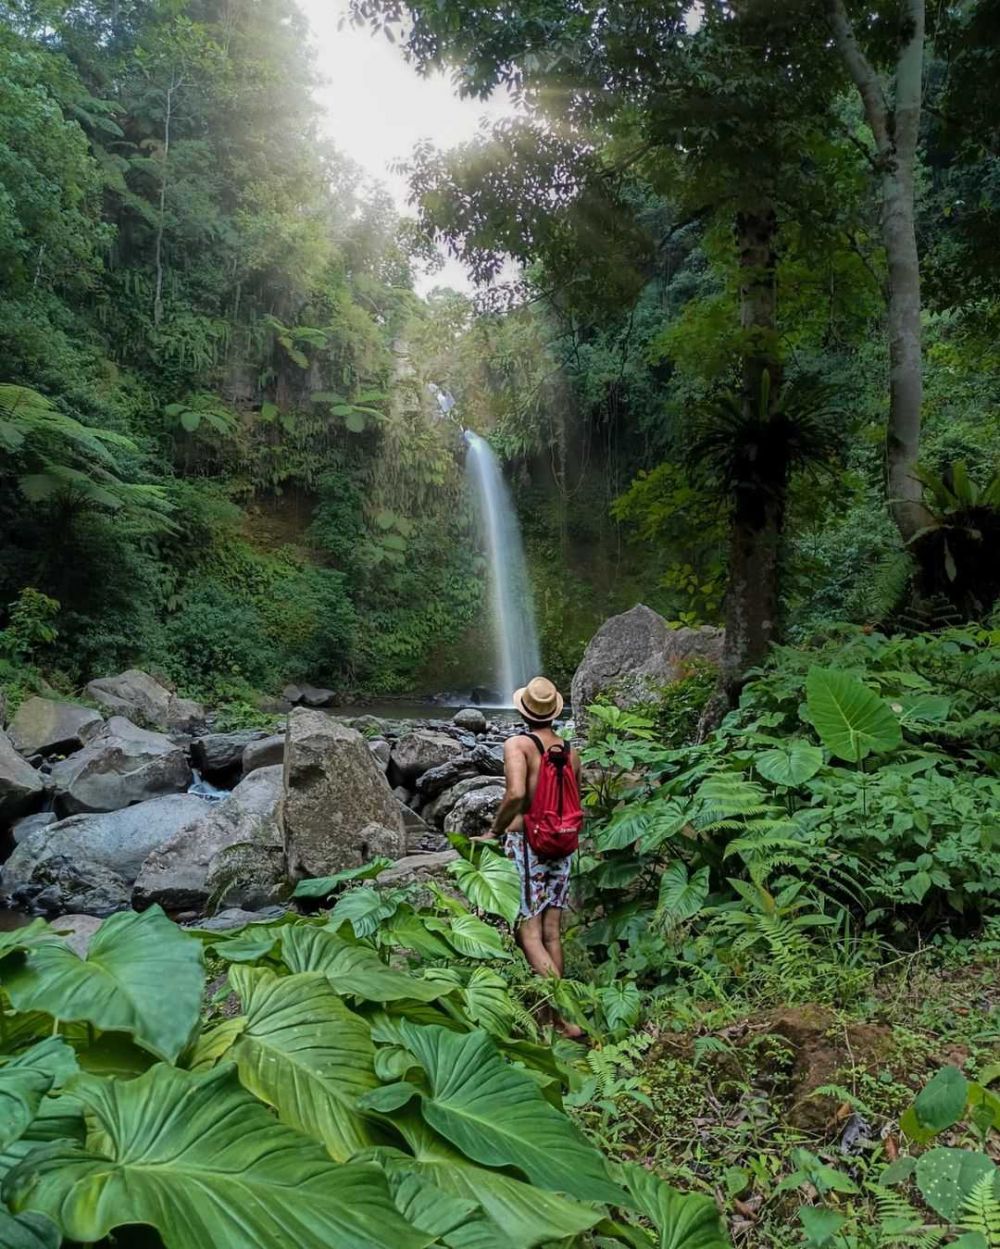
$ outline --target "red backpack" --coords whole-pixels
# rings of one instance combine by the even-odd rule
[[[560,742],[547,749],[535,734],[527,733],[542,755],[538,781],[530,807],[524,816],[524,826],[528,844],[539,858],[561,858],[572,854],[578,849],[580,832],[583,824],[583,815],[576,776],[572,764],[572,750],[568,743]]]

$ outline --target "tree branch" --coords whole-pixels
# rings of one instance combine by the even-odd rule
[[[889,128],[889,109],[879,76],[860,47],[843,0],[827,0],[827,15],[837,45],[862,98],[866,116],[874,138],[879,155],[884,158],[892,152],[893,144]],[[919,4],[922,10],[924,0],[908,0],[914,4]]]

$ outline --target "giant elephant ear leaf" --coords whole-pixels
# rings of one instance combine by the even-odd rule
[[[4,1205],[0,1202],[0,1245],[5,1249],[57,1249],[62,1242],[58,1227],[45,1215],[31,1212],[20,1215],[12,1215]]]
[[[85,1075],[74,1084],[74,1094],[83,1103],[88,1127],[85,1147],[59,1142],[33,1153],[6,1178],[5,1194],[14,1211],[37,1211],[57,1221],[67,1239],[91,1244],[125,1224],[146,1224],[157,1229],[166,1249],[205,1249],[209,1246],[290,1245],[300,1249],[422,1249],[434,1238],[409,1226],[396,1209],[381,1170],[371,1164],[334,1164],[321,1147],[279,1122],[241,1086],[231,1065],[200,1075],[160,1065],[132,1081],[104,1081]]]
[[[723,1229],[717,1206],[712,1198],[698,1194],[683,1194],[640,1166],[630,1165],[623,1169],[626,1185],[640,1211],[652,1222],[656,1230],[658,1249],[731,1249],[730,1239]]]
[[[0,1152],[4,1151],[25,1132],[36,1116],[43,1098],[52,1088],[61,1083],[78,1069],[74,1052],[61,1038],[48,1038],[0,1067]]]
[[[899,721],[887,703],[853,676],[836,670],[813,667],[809,672],[806,683],[807,705],[810,718],[825,747],[835,756],[849,762],[858,762],[873,752],[880,753],[897,748],[903,742]]]
[[[790,788],[803,784],[817,773],[823,764],[823,755],[819,748],[806,742],[791,740],[755,756],[754,765],[761,776],[775,784]]]
[[[0,981],[17,1011],[40,1011],[60,1020],[87,1022],[104,1031],[128,1032],[141,1045],[169,1063],[175,1060],[198,1022],[204,979],[201,944],[170,921],[158,906],[143,913],[124,912],[107,917],[92,939],[86,959],[81,959],[61,941],[38,944],[24,953],[10,955],[0,963]]]
[[[511,926],[517,921],[520,905],[521,885],[515,864],[503,856],[484,846],[476,862],[461,858],[450,864],[448,870],[454,877],[459,887],[474,907],[505,919]]]
[[[368,947],[350,944],[330,930],[303,926],[289,926],[282,932],[282,960],[292,972],[318,971],[325,975],[336,992],[378,1002],[410,1000],[425,1002],[433,1001],[454,991],[454,986],[419,978],[386,966],[375,952]]]
[[[356,1099],[379,1085],[374,1069],[374,1048],[368,1023],[348,1009],[324,976],[316,972],[280,977],[270,971],[233,967],[229,979],[244,1005],[246,1020],[229,1054],[237,1062],[241,1083],[262,1100],[275,1108],[281,1121],[323,1143],[333,1158],[342,1161],[377,1142],[369,1123],[356,1108]]]
[[[619,1202],[625,1196],[610,1178],[603,1158],[570,1121],[546,1102],[535,1080],[504,1062],[485,1032],[459,1034],[439,1026],[418,1026],[404,1019],[398,1027],[403,1043],[426,1072],[430,1091],[421,1095],[421,1112],[425,1122],[469,1158],[485,1166],[518,1168],[534,1185],[562,1192],[590,1201]]]

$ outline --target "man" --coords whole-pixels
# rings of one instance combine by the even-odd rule
[[[572,794],[578,794],[581,767],[578,753],[555,733],[552,726],[563,710],[564,702],[555,685],[544,677],[536,677],[512,695],[515,708],[521,713],[527,732],[509,738],[504,746],[505,793],[490,830],[481,840],[494,841],[506,832],[506,854],[516,865],[521,883],[521,902],[516,938],[533,970],[540,975],[560,977],[564,969],[561,941],[561,916],[569,890],[572,853],[557,857],[540,857],[529,843],[524,827],[524,816],[531,814],[546,753],[554,746],[560,754],[564,746],[575,783]],[[557,1021],[565,1035],[580,1036],[582,1029]]]

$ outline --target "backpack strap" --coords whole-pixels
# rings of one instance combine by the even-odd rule
[[[529,738],[537,748],[540,754],[544,756],[546,752],[546,749],[540,738],[535,734],[527,730],[523,735]]]

